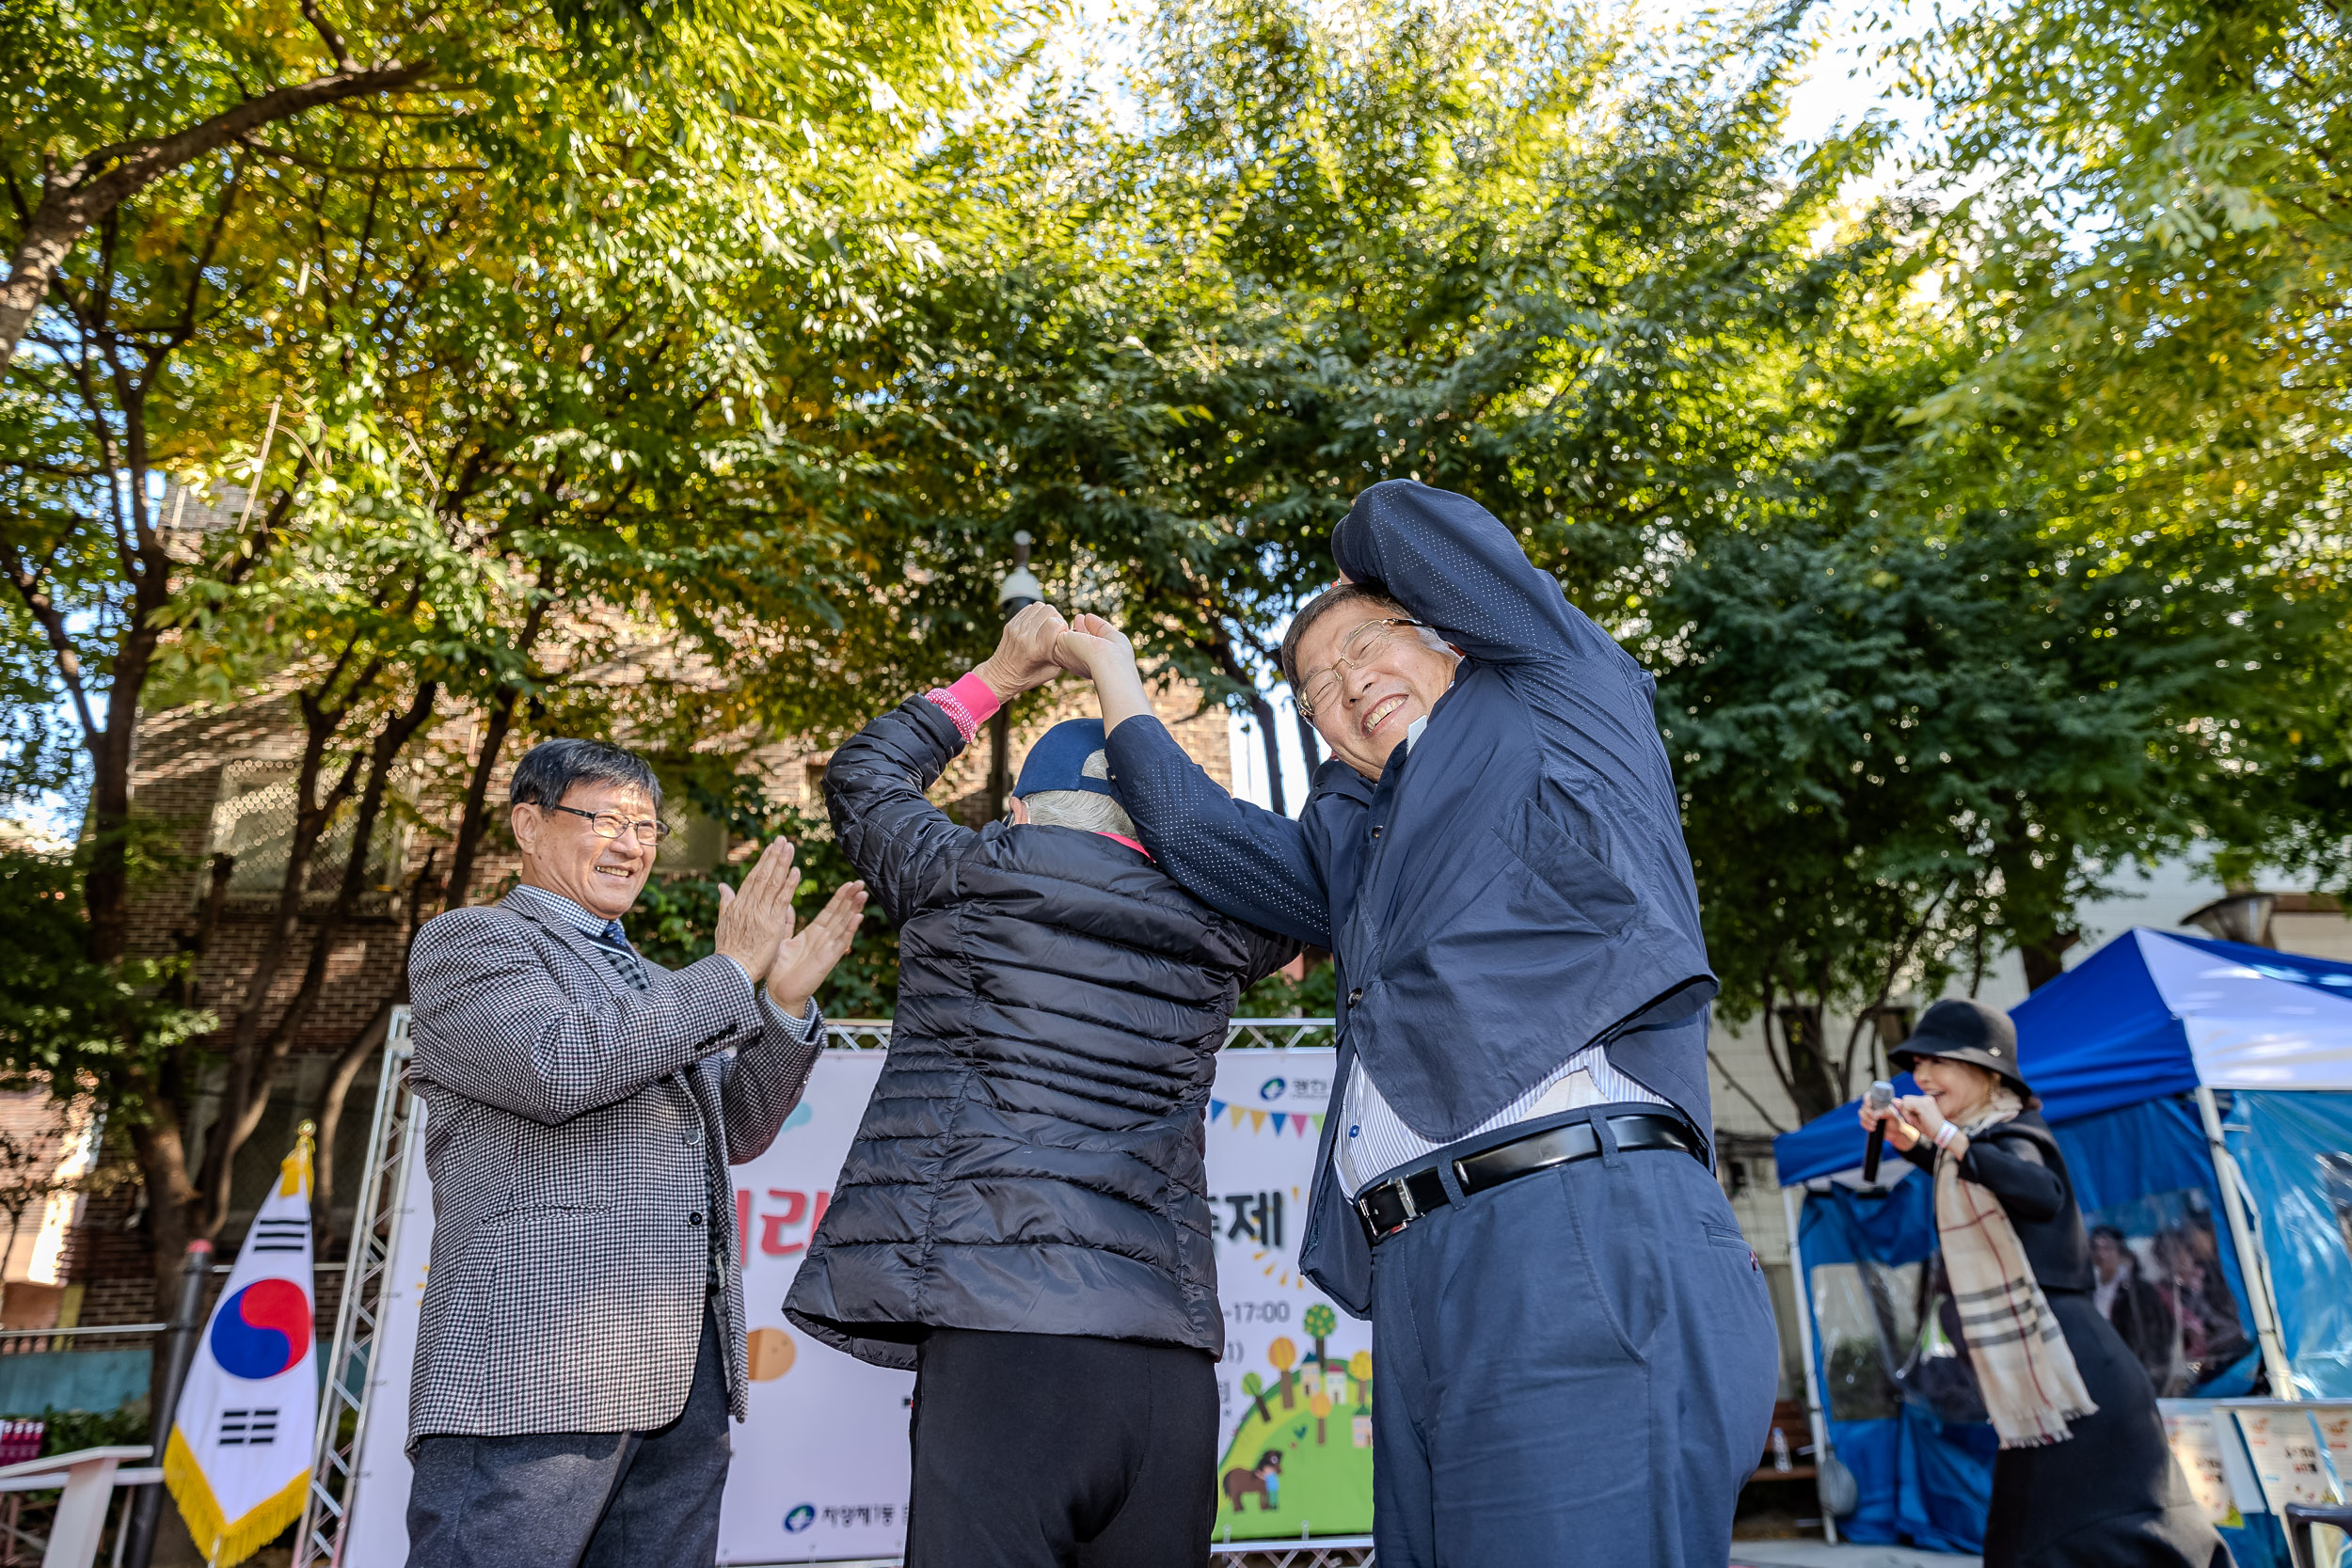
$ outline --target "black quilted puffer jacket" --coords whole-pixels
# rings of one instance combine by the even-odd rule
[[[1204,1116],[1217,1052],[1241,990],[1292,958],[1297,945],[1219,914],[1185,893],[1144,853],[1110,837],[1059,827],[995,823],[977,832],[954,823],[923,796],[962,745],[953,722],[920,697],[878,719],[834,754],[824,790],[839,841],[900,934],[898,1000],[887,1060],[829,1206],[784,1307],[789,1320],[814,1336],[875,1364],[912,1369],[915,1345],[930,1326],[1078,1335],[1184,1345],[1220,1355],[1224,1340],[1203,1166]]]

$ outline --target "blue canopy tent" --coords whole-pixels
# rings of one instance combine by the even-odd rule
[[[2352,965],[2141,928],[2119,937],[2015,1008],[2020,1062],[2066,1152],[2087,1223],[2116,1273],[2106,1306],[2163,1393],[2211,1398],[2247,1394],[2265,1371],[2271,1389],[2288,1398],[2352,1398]],[[1866,1500],[1846,1528],[1856,1540],[1974,1544],[1949,1524],[1973,1495],[1981,1529],[1980,1477],[1967,1467],[1979,1442],[1964,1423],[1923,1420],[1911,1385],[1935,1370],[1921,1353],[1936,1337],[1915,1305],[1931,1297],[1917,1270],[1934,1247],[1928,1184],[1891,1156],[1875,1192],[1858,1181],[1865,1139],[1851,1104],[1775,1141],[1776,1161],[1805,1278],[1799,1291],[1815,1406]]]

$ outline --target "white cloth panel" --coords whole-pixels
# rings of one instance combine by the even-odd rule
[[[2277,965],[2227,959],[2162,933],[2142,928],[2135,932],[2149,975],[2169,1008],[2182,1021],[2202,1085],[2232,1089],[2352,1090],[2352,976],[2284,955]]]

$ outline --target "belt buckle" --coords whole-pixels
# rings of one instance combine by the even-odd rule
[[[1422,1215],[1406,1182],[1401,1179],[1394,1179],[1368,1190],[1355,1200],[1355,1206],[1373,1242],[1377,1243],[1400,1232]],[[1404,1212],[1403,1216],[1395,1225],[1382,1228],[1371,1214],[1369,1201],[1373,1195],[1384,1189],[1393,1189]]]

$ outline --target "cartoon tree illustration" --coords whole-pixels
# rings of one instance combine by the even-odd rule
[[[1314,1361],[1319,1374],[1328,1370],[1327,1338],[1336,1328],[1336,1317],[1330,1306],[1317,1303],[1307,1309],[1303,1317],[1303,1328],[1314,1339]]]
[[[1310,1396],[1309,1407],[1316,1421],[1316,1443],[1320,1446],[1327,1444],[1327,1433],[1326,1419],[1333,1408],[1331,1401],[1327,1393],[1319,1388]]]
[[[1273,1339],[1267,1350],[1268,1361],[1280,1372],[1279,1390],[1281,1403],[1285,1409],[1295,1408],[1295,1401],[1292,1369],[1296,1360],[1297,1354],[1296,1347],[1286,1336]]]
[[[1360,1412],[1369,1408],[1369,1396],[1373,1374],[1373,1357],[1369,1350],[1359,1350],[1349,1360],[1347,1370],[1355,1382],[1358,1400],[1357,1409]]]
[[[1263,1421],[1271,1423],[1271,1415],[1264,1402],[1264,1386],[1261,1377],[1253,1371],[1245,1374],[1241,1381],[1242,1389],[1253,1401],[1258,1418]]]

